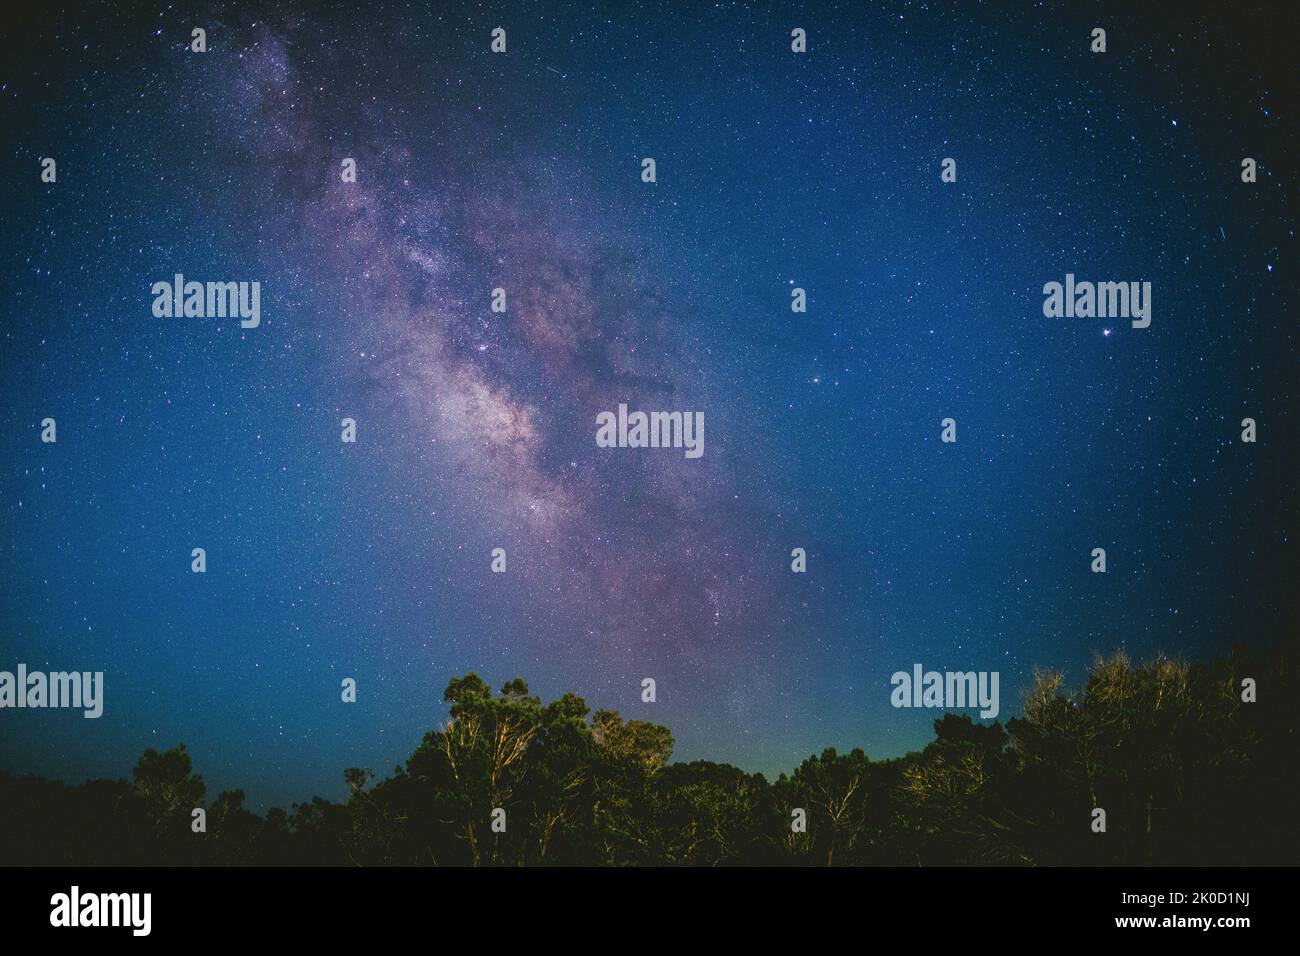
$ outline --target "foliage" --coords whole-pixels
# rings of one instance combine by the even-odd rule
[[[1081,688],[1069,691],[1057,672],[1036,673],[1019,715],[1003,727],[948,713],[934,722],[935,740],[918,753],[875,763],[861,750],[825,750],[769,783],[763,776],[709,761],[670,763],[674,740],[667,727],[590,707],[572,692],[544,705],[518,677],[496,693],[474,672],[451,680],[444,694],[450,719],[425,735],[405,764],[379,782],[371,769],[347,768],[345,802],[320,799],[258,815],[245,808],[243,790],[223,791],[207,808],[207,833],[193,833],[190,815],[207,793],[185,747],[143,753],[130,781],[94,780],[72,787],[38,778],[0,775],[0,864],[7,865],[1137,865],[1294,865],[1300,861],[1300,835],[1293,814],[1300,788],[1295,710],[1296,643],[1283,640],[1258,659],[1238,647],[1230,659],[1195,665],[1161,657],[1135,666],[1123,653],[1096,661]],[[1242,703],[1241,680],[1249,675],[1259,684],[1259,702]],[[1106,809],[1107,832],[1094,834],[1090,825],[1094,807]],[[797,807],[807,814],[806,832],[793,832],[790,813]],[[491,826],[497,808],[505,810],[505,832]]]

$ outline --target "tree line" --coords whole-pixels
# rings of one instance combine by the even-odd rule
[[[517,677],[495,692],[474,672],[451,680],[443,694],[451,713],[445,726],[427,733],[408,760],[382,780],[363,767],[344,770],[348,796],[340,803],[319,798],[259,815],[246,808],[243,790],[223,790],[210,803],[184,744],[162,752],[146,749],[128,780],[91,780],[79,785],[0,773],[0,865],[441,866],[504,865],[871,865],[898,866],[1033,865],[1295,865],[1300,862],[1296,641],[1293,637],[1255,654],[1240,646],[1228,658],[1193,664],[1161,657],[1135,664],[1122,653],[1096,661],[1080,687],[1068,689],[1059,671],[1036,672],[1019,716],[989,726],[949,712],[934,722],[935,738],[922,751],[874,762],[861,750],[827,749],[774,780],[714,761],[670,763],[674,740],[667,727],[590,707],[573,692],[545,704]],[[197,808],[203,808],[205,830],[195,832]]]

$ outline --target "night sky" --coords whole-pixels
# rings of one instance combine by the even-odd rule
[[[912,668],[999,671],[1004,721],[1039,664],[1080,679],[1095,652],[1204,658],[1294,632],[1297,615],[1297,373],[1295,5],[1274,3],[1200,15],[1190,3],[1140,17],[1126,4],[801,4],[774,14],[731,3],[368,4],[325,15],[304,4],[28,10],[0,24],[0,217],[0,668],[104,671],[105,715],[0,710],[0,769],[66,779],[127,776],[142,749],[186,743],[210,790],[244,787],[253,807],[344,795],[343,767],[390,771],[443,719],[447,679],[474,669],[495,687],[519,674],[546,700],[567,692],[673,729],[677,760],[709,758],[772,775],[831,745],[885,759],[925,745],[939,712],[891,708],[889,675]],[[595,416],[618,407],[704,412],[705,454],[595,447]],[[216,318],[154,318],[150,287],[179,273],[196,280],[261,282],[261,327]],[[1153,323],[1043,316],[1044,283],[1150,280]],[[1107,29],[1107,53],[1088,52],[1093,27]],[[508,573],[490,573],[492,548],[507,549]],[[808,30],[808,53],[791,53],[792,28]],[[357,678],[358,703],[340,702],[343,678]],[[1108,573],[1090,572],[1092,548],[1106,548]],[[1257,419],[1258,443],[1240,441],[1242,418]],[[190,573],[193,547],[206,548],[208,572]],[[808,573],[790,572],[794,547],[807,549]],[[189,50],[194,26],[207,29],[207,53]],[[357,443],[340,442],[342,418],[357,420]],[[957,443],[940,442],[942,418],[957,420]],[[791,312],[793,287],[807,289],[808,312]],[[1258,161],[1258,182],[1241,182],[1242,158]],[[642,678],[656,679],[658,702],[641,703]],[[58,443],[40,442],[45,417],[57,419]],[[943,158],[957,159],[957,182],[939,181]],[[507,30],[507,53],[488,49],[496,26]],[[494,287],[507,290],[508,312],[490,311]],[[642,158],[656,159],[657,183],[641,181]],[[57,182],[40,181],[45,156],[57,160]],[[357,183],[340,180],[345,157],[357,159]]]

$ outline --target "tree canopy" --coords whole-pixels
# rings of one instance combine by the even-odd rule
[[[145,750],[128,781],[93,780],[77,786],[0,773],[0,864],[7,865],[1085,865],[1294,865],[1300,858],[1300,836],[1292,814],[1300,789],[1295,709],[1295,641],[1282,641],[1257,658],[1238,648],[1229,659],[1194,665],[1162,657],[1135,665],[1123,653],[1097,660],[1080,688],[1070,690],[1059,672],[1039,671],[1024,698],[1022,712],[1002,726],[948,713],[934,721],[935,739],[919,752],[875,762],[859,748],[843,753],[829,747],[775,780],[712,761],[672,763],[673,735],[666,726],[591,708],[573,692],[545,704],[517,677],[496,692],[476,673],[454,677],[444,691],[449,721],[425,735],[406,762],[381,779],[370,768],[345,768],[343,802],[314,799],[259,815],[245,808],[243,790],[223,791],[205,806],[206,787],[183,743],[169,751]],[[1255,702],[1243,702],[1241,684],[1249,676],[1261,689]],[[206,830],[197,833],[190,824],[195,808],[206,809]],[[1105,810],[1105,833],[1092,825],[1097,808]]]

